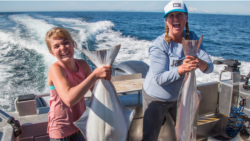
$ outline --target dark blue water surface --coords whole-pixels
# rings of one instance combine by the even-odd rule
[[[231,58],[249,62],[250,58],[249,51],[250,53],[250,42],[249,38],[250,28],[250,16],[232,15],[193,14],[189,14],[189,26],[190,30],[195,31],[198,36],[204,34],[204,38],[203,42],[207,50],[211,55],[215,56],[219,56],[227,59]],[[48,16],[54,18],[75,18],[80,19],[87,22],[110,21],[115,25],[112,29],[116,31],[120,31],[124,36],[129,36],[151,41],[164,32],[165,23],[161,13],[134,12],[45,12],[41,13],[0,13],[4,17],[1,17],[0,23],[0,29],[10,30],[16,24],[7,18],[10,15],[26,14],[35,18],[44,20],[47,22],[56,26],[62,26],[62,24],[51,21],[47,19],[41,18],[40,15]]]
[[[163,17],[163,13],[135,12],[32,12],[28,13],[0,13],[0,74],[2,78],[0,81],[0,108],[9,111],[14,111],[13,103],[14,99],[19,95],[30,93],[44,93],[49,91],[46,84],[48,68],[55,60],[49,53],[44,40],[46,32],[53,27],[58,26],[66,28],[70,31],[77,42],[79,48],[86,48],[87,46],[92,49],[99,47],[109,47],[119,43],[122,43],[122,49],[117,58],[117,62],[125,61],[129,59],[148,61],[146,53],[147,49],[155,38],[164,33],[165,23]],[[191,14],[189,16],[189,26],[190,30],[195,31],[198,36],[204,34],[203,43],[206,50],[214,59],[236,59],[245,62],[243,68],[246,72],[250,70],[250,38],[250,16],[232,15]],[[80,52],[78,52],[78,58],[86,59],[86,57]],[[219,70],[215,70],[215,72],[208,78],[215,79],[214,74],[218,74]],[[200,77],[198,73],[198,82]]]
[[[203,43],[209,54],[222,57],[226,59],[238,59],[238,60],[250,62],[250,40],[249,36],[250,34],[250,16],[232,15],[227,15],[193,14],[189,14],[189,26],[190,30],[195,31],[198,36],[204,34],[204,38]],[[154,13],[138,12],[134,13],[128,12],[74,12],[70,13],[45,13],[54,17],[66,17],[71,18],[77,16],[88,22],[93,22],[102,21],[106,20],[111,21],[115,24],[114,30],[120,31],[123,35],[135,37],[139,39],[153,40],[162,33],[164,32],[165,23],[162,17],[162,13]]]

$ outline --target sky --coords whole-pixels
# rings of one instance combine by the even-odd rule
[[[163,8],[170,0],[152,1],[154,0],[142,1],[139,0],[135,1],[130,0],[124,1],[119,0],[107,1],[102,0],[96,1],[85,1],[81,0],[71,1],[61,1],[57,0],[53,1],[22,1],[16,0],[18,1],[8,1],[0,0],[0,12],[21,12],[44,11],[122,11],[145,12],[163,12]],[[199,0],[201,1],[195,0],[189,1],[187,0],[183,0],[188,9],[189,13],[195,13],[218,14],[230,14],[250,15],[250,0],[236,1],[213,1],[209,0],[207,1]]]

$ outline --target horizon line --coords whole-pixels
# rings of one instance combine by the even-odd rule
[[[127,11],[123,10],[119,11],[115,10],[102,10],[96,11],[98,10],[92,10],[94,11],[90,10],[82,11],[77,10],[75,11],[0,11],[0,13],[25,13],[38,12],[42,12],[40,13],[45,12],[141,12],[156,13],[162,13],[164,12],[154,11],[139,11],[133,10],[135,11],[129,11],[129,10]],[[199,12],[191,12],[191,11],[188,13],[193,14],[204,14],[209,15],[207,14],[216,15],[235,15],[250,16],[250,14],[246,14],[232,13],[215,13]]]

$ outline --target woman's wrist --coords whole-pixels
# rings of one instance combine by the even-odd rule
[[[202,59],[199,58],[199,68],[203,73],[208,67],[208,63],[207,62],[202,60]]]
[[[181,76],[185,73],[184,68],[183,70],[182,65],[181,65],[177,67],[178,74]]]
[[[91,73],[93,79],[94,79],[95,82],[98,78],[96,70],[95,70]]]

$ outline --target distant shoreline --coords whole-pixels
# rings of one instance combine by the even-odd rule
[[[53,13],[62,12],[98,12],[115,13],[113,12],[124,13],[122,12],[127,13],[162,13],[162,12],[146,11],[11,11],[7,12],[0,12],[0,14],[6,14],[21,13],[49,13],[53,12],[51,13],[55,12]],[[240,16],[250,16],[250,15],[244,14],[235,14],[219,13],[205,13],[193,12],[189,12],[189,14],[197,14],[212,15],[228,15],[237,16],[235,15]]]

